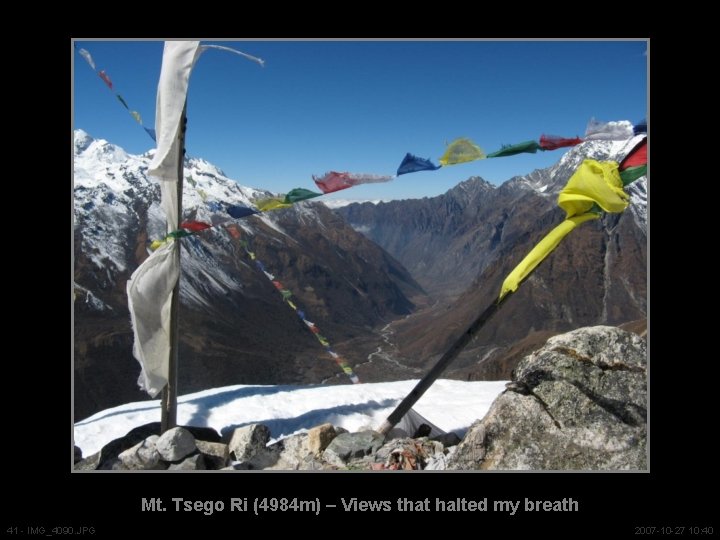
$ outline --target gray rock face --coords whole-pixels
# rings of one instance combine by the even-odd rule
[[[234,454],[236,461],[242,461],[249,460],[257,455],[264,453],[266,450],[266,446],[270,438],[270,431],[267,426],[260,424],[253,424],[235,429],[229,443],[229,451]]]
[[[355,433],[343,433],[334,438],[323,454],[324,460],[331,464],[342,466],[348,461],[355,458],[360,458],[369,454],[374,453],[383,445],[384,438],[376,432],[368,430]]]
[[[643,470],[647,468],[646,446],[647,410],[646,342],[637,335],[612,327],[598,326],[583,328],[551,338],[542,348],[521,360],[506,391],[496,399],[486,416],[472,425],[448,463],[448,469],[542,469],[557,470],[622,469]]]
[[[74,464],[74,471],[80,471],[95,470],[99,467],[101,460],[101,452],[99,451],[89,456]]]
[[[131,448],[120,453],[118,457],[125,467],[131,470],[144,470],[163,469],[168,466],[160,463],[161,457],[157,449],[156,444],[159,438],[157,435],[153,435]]]
[[[200,453],[203,454],[205,463],[209,469],[215,470],[224,468],[227,464],[229,460],[229,448],[227,444],[215,442],[209,442],[201,440],[196,440],[196,446]]]
[[[74,463],[77,463],[83,459],[82,452],[82,451],[78,446],[74,446]]]
[[[309,446],[309,437],[307,433],[301,433],[289,436],[267,448],[267,454],[273,457],[272,462],[262,468],[280,470],[295,470],[304,469],[305,462],[311,460],[312,456]]]
[[[308,432],[308,446],[310,451],[315,455],[320,455],[337,435],[336,430],[333,425],[329,423],[327,423],[311,428]]]
[[[156,447],[162,459],[166,461],[177,461],[185,457],[197,449],[195,439],[189,431],[181,427],[176,427],[167,431],[158,438],[156,442]]]

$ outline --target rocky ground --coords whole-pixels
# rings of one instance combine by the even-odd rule
[[[473,424],[462,439],[451,433],[432,438],[424,436],[431,429],[423,425],[410,437],[396,431],[386,438],[371,430],[351,433],[326,423],[269,445],[270,430],[262,424],[248,425],[218,433],[214,429],[188,426],[175,428],[159,436],[159,422],[141,426],[104,446],[101,451],[84,459],[80,449],[75,447],[75,470],[450,470],[647,470],[647,366],[646,341],[638,335],[615,327],[598,326],[582,328],[549,339],[544,346],[523,359],[513,373],[512,380],[484,417]]]

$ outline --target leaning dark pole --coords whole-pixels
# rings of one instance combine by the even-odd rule
[[[467,345],[479,331],[492,317],[513,293],[509,292],[502,299],[494,301],[480,314],[470,326],[455,342],[396,408],[387,418],[377,431],[385,436],[403,417]]]

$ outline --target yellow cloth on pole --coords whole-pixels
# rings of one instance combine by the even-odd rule
[[[583,161],[561,192],[558,198],[558,204],[566,213],[568,218],[577,215],[583,214],[591,209],[595,202],[604,210],[613,213],[621,213],[628,205],[628,196],[623,190],[623,184],[619,174],[618,163],[611,161],[600,162],[590,159]]]
[[[599,214],[590,211],[594,204],[611,213],[621,213],[628,205],[628,195],[623,191],[617,163],[613,161],[600,162],[589,159],[583,161],[559,195],[558,204],[566,213],[566,219],[546,235],[508,275],[502,284],[499,300],[509,293],[517,290],[521,282],[557,247],[564,237],[580,224],[590,220],[600,218]]]
[[[588,220],[600,218],[599,214],[591,213],[587,213],[582,215],[569,218],[565,220],[546,235],[511,272],[506,278],[503,283],[499,299],[500,301],[508,292],[515,292],[521,283],[559,244],[565,236],[571,232],[574,228]]]

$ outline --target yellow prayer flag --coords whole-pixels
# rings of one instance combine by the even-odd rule
[[[599,218],[599,214],[593,213],[588,213],[572,217],[565,220],[546,235],[510,273],[506,278],[502,286],[500,295],[498,300],[502,300],[503,297],[510,292],[515,292],[518,288],[520,283],[557,247],[564,237],[576,227],[586,221]]]
[[[165,243],[165,240],[155,240],[151,243],[150,248],[153,252],[154,251],[158,249],[161,245]]]
[[[617,213],[622,212],[628,205],[628,196],[623,190],[623,184],[619,174],[618,163],[611,161],[600,162],[590,159],[583,161],[577,170],[560,193],[558,199],[558,204],[566,213],[568,218],[588,212],[596,202],[606,212]]]
[[[469,139],[465,138],[459,138],[452,142],[447,148],[443,156],[439,159],[440,163],[444,166],[468,162],[485,158],[485,154],[482,149]]]
[[[289,207],[293,204],[284,202],[284,198],[269,198],[267,199],[258,200],[256,203],[257,208],[261,211],[265,211]]]
[[[553,251],[566,235],[577,226],[586,221],[599,218],[599,214],[590,211],[594,204],[611,213],[620,213],[629,205],[628,196],[623,190],[623,185],[619,172],[617,162],[586,159],[581,164],[560,193],[558,199],[558,204],[566,213],[566,220],[549,232],[508,275],[502,285],[499,300],[509,293],[516,291],[522,281]]]

